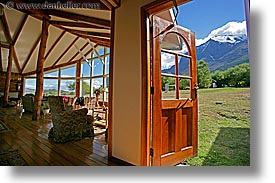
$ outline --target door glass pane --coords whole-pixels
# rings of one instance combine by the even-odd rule
[[[186,58],[186,57],[179,56],[178,59],[179,60],[178,65],[179,71],[179,75],[188,76],[190,76],[190,58]]]
[[[161,44],[161,48],[164,49],[184,54],[189,55],[188,47],[187,46],[185,42],[182,38],[182,37],[175,33],[167,33],[163,39]]]
[[[176,99],[176,78],[172,77],[162,76],[162,99]]]
[[[173,74],[177,73],[175,71],[176,68],[175,67],[175,55],[173,54],[168,53],[164,52],[161,52],[161,69],[162,71],[160,72],[168,74]]]
[[[179,98],[191,98],[190,86],[191,80],[189,79],[179,78]]]

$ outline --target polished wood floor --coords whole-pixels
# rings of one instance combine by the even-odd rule
[[[31,121],[31,113],[24,113],[20,117],[20,113],[16,107],[12,108],[0,108],[0,119],[3,119],[10,131],[1,133],[0,134],[0,153],[7,150],[18,149],[20,153],[29,166],[35,166],[118,166],[119,164],[109,161],[107,157],[108,147],[104,134],[96,136],[93,138],[89,138],[79,141],[69,142],[61,144],[55,143],[48,139],[48,133],[52,125],[50,117],[47,117],[38,121]]]

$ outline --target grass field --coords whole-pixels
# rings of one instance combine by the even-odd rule
[[[223,88],[221,89],[202,89],[198,91],[199,105],[199,143],[198,156],[194,158],[187,160],[187,163],[192,166],[250,166],[250,88]]]

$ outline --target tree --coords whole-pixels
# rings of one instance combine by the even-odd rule
[[[86,82],[82,80],[82,94],[83,96],[87,94],[90,94],[90,85]]]
[[[244,63],[244,64],[239,65],[229,69],[225,71],[225,77],[228,84],[228,86],[237,87],[249,87],[250,85],[250,65],[248,63]]]
[[[230,68],[222,72],[223,71],[215,71],[212,75],[212,79],[215,80],[216,83],[218,87],[230,86],[231,87],[249,87],[250,85],[250,67],[249,63],[246,63]]]
[[[215,83],[216,83],[217,87],[224,87],[226,85],[225,81],[225,77],[224,72],[220,71],[215,71],[211,76]]]
[[[162,79],[162,90],[165,91],[165,86],[166,84],[171,85],[175,85],[175,79],[171,77],[169,77],[163,76]]]
[[[74,91],[76,87],[76,82],[66,82],[66,84],[68,88],[70,91]]]
[[[211,86],[212,80],[211,82],[211,77],[210,70],[208,66],[208,63],[203,60],[201,60],[197,62],[197,68],[198,84],[200,88],[208,88]]]
[[[90,93],[90,85],[86,82],[82,80],[82,95],[85,95]],[[66,84],[68,88],[70,91],[74,91],[76,87],[76,82],[67,82]]]

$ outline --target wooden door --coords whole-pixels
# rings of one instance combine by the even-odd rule
[[[155,16],[153,19],[153,33],[152,37],[153,41],[153,53],[151,63],[152,68],[151,71],[152,81],[151,85],[152,113],[152,129],[151,164],[154,166],[164,166],[177,164],[188,158],[195,156],[197,154],[198,140],[198,136],[197,127],[198,121],[197,84],[196,62],[195,45],[195,38],[194,33],[179,26],[175,26],[169,30],[166,29],[172,24]]]

